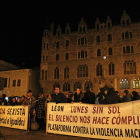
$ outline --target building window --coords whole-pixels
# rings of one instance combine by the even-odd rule
[[[43,61],[42,59],[43,63],[45,60],[45,56],[43,56]]]
[[[96,41],[99,42],[100,42],[100,36],[99,35],[96,37]]]
[[[80,51],[82,52],[78,52],[78,58],[87,58],[87,51]]]
[[[42,80],[44,80],[44,70],[42,70]]]
[[[55,90],[55,87],[59,87],[60,90],[60,85],[58,83],[54,83],[53,86],[53,90]]]
[[[13,87],[17,86],[16,85],[16,80],[13,80]]]
[[[133,81],[133,88],[135,89],[140,88],[140,78],[135,79],[137,78],[135,78]]]
[[[108,41],[112,41],[112,37],[111,34],[108,34]]]
[[[124,65],[123,63],[124,70],[124,74],[136,74],[136,61],[135,63],[132,59],[131,61],[129,60],[127,61],[125,61]]]
[[[7,78],[4,78],[4,87],[7,87]]]
[[[125,31],[127,32],[123,33],[122,34],[122,39],[128,39],[132,38],[132,32]]]
[[[69,77],[69,69],[66,65],[66,68],[64,70],[64,79],[68,79]]]
[[[96,75],[98,76],[102,76],[102,65],[100,65],[100,62],[96,67]]]
[[[109,65],[109,75],[114,75],[114,65],[115,64],[111,63]]]
[[[47,50],[48,48],[48,42],[47,44]]]
[[[101,56],[101,50],[99,48],[97,51],[97,56]]]
[[[110,55],[114,55],[113,54],[111,46],[108,50],[108,54]]]
[[[73,87],[73,91],[76,91],[78,87],[80,90],[81,88],[81,83],[79,82],[75,82]]]
[[[122,79],[120,82],[120,89],[129,89],[129,81],[126,79]]]
[[[45,70],[45,80],[47,80],[47,70]]]
[[[129,44],[127,47],[123,47],[123,51],[124,55],[126,53],[134,53],[133,46],[130,47]]]
[[[69,47],[69,40],[66,40],[66,47]]]
[[[44,50],[45,48],[45,42],[44,44]]]
[[[70,84],[67,82],[66,81],[63,85],[63,91],[70,91]]]
[[[82,39],[78,39],[78,45],[86,45],[87,43],[87,38],[80,38]]]
[[[69,29],[67,29],[67,34],[69,34]]]
[[[10,86],[10,77],[8,83],[8,89]]]
[[[69,60],[69,53],[66,53],[65,56],[65,60]]]
[[[17,84],[17,86],[20,86],[21,85],[21,81],[22,80],[18,79]]]
[[[48,56],[46,56],[46,63],[48,59]]]
[[[59,54],[57,54],[56,57],[56,61],[59,61]]]
[[[59,41],[57,41],[56,46],[57,50],[59,47]]]
[[[88,77],[88,66],[86,65],[79,65],[77,69],[77,78],[84,77]]]
[[[59,70],[57,66],[56,69],[54,71],[54,79],[59,79]]]
[[[91,88],[91,91],[93,91],[93,83],[90,81],[86,81],[84,85],[84,91],[86,91],[86,88],[89,87]]]

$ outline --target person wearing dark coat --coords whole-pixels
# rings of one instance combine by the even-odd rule
[[[128,102],[131,101],[131,96],[132,95],[128,94],[128,90],[124,90],[122,101],[124,102]]]
[[[55,87],[55,94],[53,94],[51,102],[60,103],[66,103],[66,98],[63,93],[60,92],[60,88],[59,87]]]
[[[106,88],[102,88],[101,87],[100,92],[96,97],[96,98],[99,97],[98,100],[99,104],[103,104],[104,102],[104,100],[107,95],[107,89]]]
[[[0,101],[0,105],[7,105],[7,100],[5,99],[6,95],[7,94],[1,94]]]
[[[105,98],[103,102],[105,103],[103,104],[112,104],[121,103],[122,102],[120,96],[116,94],[114,88],[110,88],[108,92],[106,97]]]
[[[13,106],[17,105],[17,102],[15,97],[13,97],[12,100],[11,105]]]
[[[91,104],[95,104],[95,93],[91,92],[91,88],[90,87],[86,87],[86,92],[84,94],[84,101],[83,99],[84,103]]]
[[[139,97],[138,92],[134,91],[132,93],[132,101],[139,100]]]

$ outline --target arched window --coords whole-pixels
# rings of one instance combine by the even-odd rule
[[[99,35],[96,37],[96,41],[99,42],[100,42],[100,36]]]
[[[79,65],[77,69],[77,78],[84,77],[88,77],[88,66],[86,65]]]
[[[44,80],[44,70],[42,70],[42,80]]]
[[[93,90],[93,83],[90,81],[86,81],[84,85],[84,91],[86,91],[86,87],[90,87],[92,92]]]
[[[16,80],[13,80],[13,87],[17,86],[16,85]]]
[[[56,46],[57,50],[59,47],[59,41],[57,41]]]
[[[69,53],[66,53],[65,56],[65,60],[69,60]]]
[[[130,53],[130,46],[127,46],[126,49],[126,53]]]
[[[101,50],[99,48],[97,51],[97,56],[101,56]]]
[[[66,65],[66,68],[64,70],[64,79],[68,79],[69,77],[69,69]]]
[[[102,76],[102,65],[100,65],[100,62],[96,67],[96,75],[98,76]]]
[[[53,90],[55,90],[55,87],[59,87],[60,90],[60,85],[58,83],[54,83],[53,86]]]
[[[21,81],[22,80],[18,79],[17,84],[17,86],[20,86],[21,85]]]
[[[57,54],[56,57],[56,61],[59,61],[59,54]]]
[[[76,91],[78,87],[79,88],[81,89],[81,83],[79,82],[75,82],[73,87],[73,91]]]
[[[140,78],[135,79],[137,78],[135,78],[133,81],[133,88],[140,88]]]
[[[112,41],[112,37],[111,34],[108,34],[108,41]]]
[[[111,46],[108,50],[108,54],[111,55],[113,54]]]
[[[129,32],[127,30],[125,33],[125,39],[129,39]]]
[[[84,51],[82,51],[81,54],[81,58],[84,58]]]
[[[124,69],[124,74],[136,74],[136,61],[135,63],[132,59],[131,61],[129,60],[127,61],[125,61],[123,65]]]
[[[114,65],[115,64],[111,63],[109,65],[109,75],[114,75]]]
[[[59,70],[57,66],[56,69],[54,71],[54,79],[59,79]]]
[[[63,91],[70,91],[70,84],[67,82],[66,81],[63,85]]]
[[[69,47],[69,40],[66,40],[66,47]]]
[[[120,89],[129,89],[129,81],[126,79],[122,79],[120,82]]]

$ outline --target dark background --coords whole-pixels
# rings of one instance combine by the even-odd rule
[[[1,22],[2,24],[0,25],[1,29],[0,38],[0,59],[7,62],[11,63],[17,66],[19,65],[21,68],[38,67],[40,66],[42,41],[43,31],[45,28],[49,28],[51,23],[54,22],[55,31],[59,24],[63,33],[68,22],[71,28],[71,31],[75,31],[78,30],[78,25],[82,17],[83,17],[86,23],[88,28],[94,28],[94,24],[97,16],[101,22],[106,22],[107,15],[111,18],[113,25],[120,24],[120,19],[123,13],[123,10],[127,10],[126,11],[130,17],[132,22],[140,21],[140,9],[139,2],[135,3],[132,1],[128,2],[120,1],[111,1],[113,2],[99,1],[100,2],[87,0],[85,1],[78,0],[72,1],[64,1],[66,2],[55,0],[50,1],[42,2],[39,1],[35,2],[28,2],[22,1],[16,2],[1,2],[0,12]]]

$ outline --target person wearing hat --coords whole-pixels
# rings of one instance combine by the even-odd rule
[[[24,105],[28,105],[29,109],[30,121],[30,125],[32,121],[33,123],[34,117],[34,113],[35,109],[36,101],[35,97],[32,95],[32,90],[29,90],[27,94],[27,96],[24,100],[23,106]],[[30,128],[29,127],[29,129],[30,129]]]

